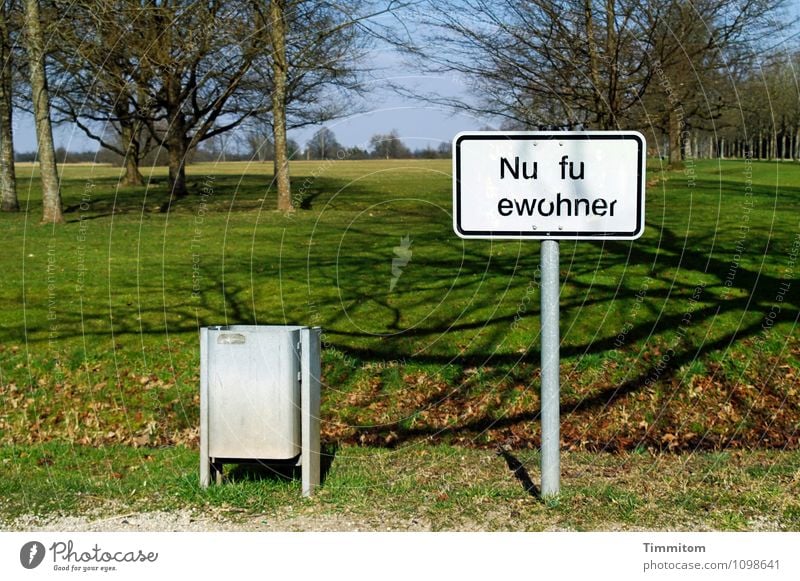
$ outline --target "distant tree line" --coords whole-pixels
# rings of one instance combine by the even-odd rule
[[[429,144],[421,148],[411,149],[402,141],[397,130],[392,130],[386,134],[376,134],[371,137],[367,147],[345,146],[340,143],[332,130],[323,127],[313,135],[303,148],[294,139],[287,139],[287,153],[291,160],[329,160],[408,159],[449,159],[451,155],[451,142],[443,142],[434,148]],[[274,162],[274,145],[270,137],[265,136],[253,140],[248,133],[241,138],[229,140],[213,139],[187,153],[187,163],[238,161]],[[115,150],[103,148],[97,150],[69,151],[59,146],[54,152],[58,164],[79,163],[96,163],[125,166],[125,157]],[[154,148],[139,159],[139,167],[168,165],[167,152],[162,148]],[[38,151],[15,152],[14,158],[16,162],[36,162]]]
[[[451,154],[451,142],[443,142],[435,149],[429,146],[412,150],[404,143],[396,129],[391,130],[388,134],[375,134],[370,138],[369,145],[365,148],[356,146],[350,147],[342,146],[338,141],[333,131],[327,128],[322,128],[314,134],[307,144],[302,157],[309,160],[336,159],[362,160],[367,159],[410,159],[414,158],[427,159],[450,158]]]

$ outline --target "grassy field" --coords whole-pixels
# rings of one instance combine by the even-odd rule
[[[324,330],[323,436],[327,444],[345,446],[353,457],[388,454],[382,448],[414,449],[424,442],[464,448],[484,459],[498,443],[519,451],[538,446],[538,243],[462,241],[452,233],[450,164],[446,161],[296,162],[292,167],[294,194],[302,209],[287,217],[274,212],[270,164],[199,164],[188,168],[194,194],[163,211],[167,197],[165,170],[156,167],[146,188],[118,188],[116,168],[83,166],[62,168],[66,226],[39,226],[40,194],[30,166],[18,168],[24,215],[0,215],[4,244],[0,293],[0,436],[7,459],[27,448],[33,454],[69,443],[89,459],[101,445],[135,458],[140,448],[188,462],[197,441],[198,326],[230,323],[296,323],[320,325]],[[637,242],[562,242],[562,435],[564,449],[575,452],[625,452],[619,457],[592,456],[592,466],[640,458],[648,470],[664,452],[701,452],[702,458],[739,449],[766,450],[763,462],[797,467],[795,451],[800,441],[800,342],[798,335],[800,224],[800,166],[788,163],[704,161],[670,173],[652,161],[648,176],[646,234]],[[409,263],[393,273],[391,260],[410,249]],[[787,522],[796,528],[797,504],[787,509]]]
[[[561,530],[756,530],[769,531],[800,530],[800,452],[748,451],[651,455],[624,452],[617,454],[566,452],[562,464],[565,486],[557,502],[542,503],[531,496],[504,459],[491,451],[449,446],[412,445],[396,450],[346,446],[333,452],[323,487],[315,498],[301,500],[298,481],[289,481],[289,473],[242,465],[229,471],[225,485],[202,490],[197,483],[197,452],[183,447],[148,449],[114,445],[94,449],[53,442],[41,445],[3,448],[0,453],[4,476],[0,481],[0,528],[17,528],[16,517],[39,526],[65,515],[83,515],[86,525],[115,515],[118,522],[137,513],[169,512],[188,509],[195,519],[209,519],[212,527],[293,530],[499,530],[522,531]],[[525,451],[516,457],[530,477],[536,480],[537,452]]]

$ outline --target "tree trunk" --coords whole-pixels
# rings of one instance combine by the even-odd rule
[[[608,113],[607,126],[603,128],[611,130],[617,129],[618,88],[619,72],[614,65],[607,68],[608,72]],[[605,55],[613,55],[617,50],[618,41],[616,32],[618,24],[615,9],[616,0],[606,0],[606,40]]]
[[[670,109],[669,114],[669,165],[674,168],[678,168],[682,165],[681,148],[681,119],[678,114],[674,109]]]
[[[161,212],[168,211],[173,202],[188,195],[188,190],[186,184],[186,178],[185,169],[188,141],[186,137],[182,114],[179,110],[168,114],[169,124],[165,141],[168,154],[168,186],[170,193],[169,202],[161,208]]]
[[[125,166],[126,172],[124,180],[124,185],[129,186],[139,186],[143,184],[143,178],[139,169],[139,166],[136,158],[129,154],[125,159]]]
[[[170,201],[182,198],[189,194],[186,185],[185,165],[186,149],[185,139],[180,136],[176,136],[168,142],[169,177],[170,193]]]
[[[9,92],[11,84],[7,84],[0,97],[0,187],[2,200],[0,207],[3,211],[19,211],[19,205],[16,188],[15,168],[13,142],[12,117],[12,109]],[[6,83],[0,80],[0,86]]]
[[[126,172],[124,177],[123,184],[127,186],[135,186],[142,185],[143,179],[139,169],[140,153],[139,132],[137,132],[137,121],[130,116],[128,110],[128,102],[126,98],[120,97],[115,105],[115,114],[119,120],[120,128],[120,132],[121,146],[125,153],[124,162]]]
[[[165,81],[167,98],[167,118],[168,126],[165,144],[168,150],[170,202],[188,195],[186,184],[185,166],[188,144],[184,113],[181,108],[181,80],[174,76],[174,72],[170,71]]]
[[[13,129],[12,85],[11,81],[12,73],[12,57],[11,46],[6,16],[8,3],[4,2],[0,6],[0,68],[0,111],[0,211],[19,211],[19,205],[17,196],[13,144]]]
[[[38,154],[42,186],[43,214],[42,223],[63,223],[63,219],[61,198],[50,116],[50,105],[45,66],[44,44],[38,2],[37,0],[25,0],[26,21],[28,38],[27,39],[29,58],[30,80],[37,136]]]
[[[289,212],[293,210],[290,187],[287,145],[286,110],[287,76],[285,15],[285,0],[272,0],[269,4],[270,35],[272,47],[272,57],[273,81],[272,104],[274,140],[274,172],[277,189],[277,207],[279,211]]]
[[[137,186],[143,184],[143,179],[139,169],[139,160],[140,154],[139,143],[133,126],[122,125],[121,130],[121,136],[123,143],[126,147],[125,166],[126,172],[124,180],[124,184],[128,186]]]

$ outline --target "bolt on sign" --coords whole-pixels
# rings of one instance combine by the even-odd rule
[[[644,229],[645,138],[639,133],[632,131],[606,131],[602,132],[467,132],[458,134],[454,140],[454,230],[460,238],[516,239],[605,239],[632,240],[641,236]]]

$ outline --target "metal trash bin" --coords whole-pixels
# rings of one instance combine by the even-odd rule
[[[320,327],[262,325],[204,326],[200,332],[200,483],[204,488],[212,482],[221,483],[223,463],[257,460],[261,461],[296,460],[301,469],[303,496],[310,496],[320,482]]]

